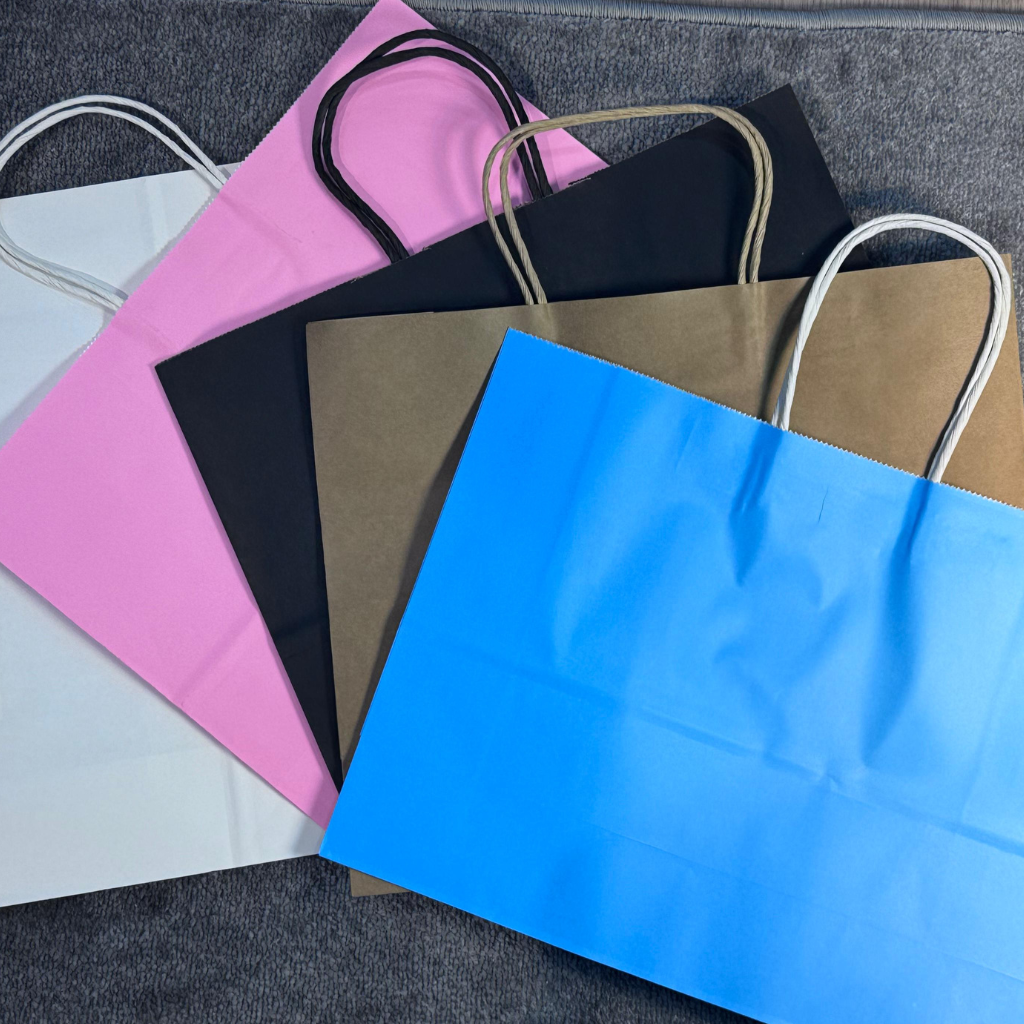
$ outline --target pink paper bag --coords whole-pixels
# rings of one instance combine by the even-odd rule
[[[322,93],[377,45],[400,33],[430,25],[398,0],[381,0],[170,253],[0,452],[0,561],[156,688],[315,820],[325,825],[337,795],[240,570],[152,370],[157,361],[388,262],[352,216],[328,194],[313,170],[311,151],[313,121]],[[347,96],[335,143],[336,161],[361,194],[395,226],[406,247],[413,251],[484,219],[478,182],[486,153],[507,129],[485,86],[461,69],[434,58],[398,66],[360,81]],[[541,152],[554,188],[601,168],[603,162],[564,133],[549,133]],[[527,105],[531,118],[544,115]]]

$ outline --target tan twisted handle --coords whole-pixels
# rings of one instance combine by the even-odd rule
[[[732,126],[747,142],[753,159],[754,175],[754,202],[743,240],[738,277],[739,284],[757,281],[763,243],[773,193],[773,174],[770,152],[761,134],[746,117],[729,108],[704,104],[689,103],[620,108],[563,116],[524,124],[508,132],[492,149],[485,163],[483,175],[483,199],[487,218],[497,243],[519,286],[527,304],[546,303],[547,298],[521,235],[512,206],[508,182],[508,171],[516,149],[528,139],[543,132],[580,125],[629,119],[684,114],[712,114]],[[494,162],[504,148],[500,169],[500,190],[509,232],[522,264],[521,270],[499,230],[490,195],[489,185]]]

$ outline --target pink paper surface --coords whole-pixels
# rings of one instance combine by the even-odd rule
[[[154,686],[316,821],[326,825],[337,796],[262,619],[158,383],[153,365],[169,356],[345,280],[385,266],[387,261],[354,219],[326,191],[312,167],[311,140],[314,115],[324,91],[376,46],[395,35],[430,24],[398,0],[381,0],[196,222],[0,452],[0,561]],[[371,76],[355,85],[341,108],[334,149],[337,163],[360,193],[387,219],[410,250],[419,249],[484,219],[479,184],[484,158],[506,127],[488,91],[475,77],[447,62],[427,57]],[[604,163],[565,133],[551,132],[537,140],[554,188],[604,167]],[[531,118],[544,115],[527,104]]]

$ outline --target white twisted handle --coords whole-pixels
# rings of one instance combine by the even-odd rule
[[[148,105],[134,100],[108,95],[85,95],[48,106],[19,124],[0,140],[0,171],[24,145],[47,129],[67,119],[85,114],[100,114],[125,120],[142,128],[163,143],[200,175],[215,192],[227,181],[225,176],[188,135],[167,117]],[[128,297],[121,290],[90,275],[36,256],[16,244],[0,223],[0,258],[27,276],[65,293],[115,312]],[[157,121],[155,125],[133,114],[131,109],[145,114]],[[170,130],[171,135],[165,134],[159,124]]]
[[[812,326],[829,287],[849,253],[862,242],[884,232],[900,229],[916,229],[932,231],[959,241],[980,257],[989,274],[992,284],[991,313],[987,330],[974,368],[947,424],[926,472],[927,479],[939,482],[995,366],[1007,331],[1012,303],[1012,282],[1002,259],[990,243],[968,229],[945,220],[927,215],[894,214],[876,218],[856,228],[842,240],[826,260],[811,286],[800,322],[794,348],[771,421],[777,427],[788,430],[802,354]]]

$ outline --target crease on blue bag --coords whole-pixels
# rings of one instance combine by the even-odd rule
[[[802,349],[843,249],[839,246],[813,284],[772,425],[598,360],[513,331],[506,338],[368,717],[321,854],[614,967],[773,1024],[942,1024],[1020,1022],[1024,1005],[1024,512],[940,483],[943,469],[998,354],[1011,310],[1010,276],[991,245],[934,217],[873,220],[850,235],[844,245],[894,227],[925,227],[958,237],[980,255],[992,279],[992,312],[981,349],[923,479],[787,431]]]

